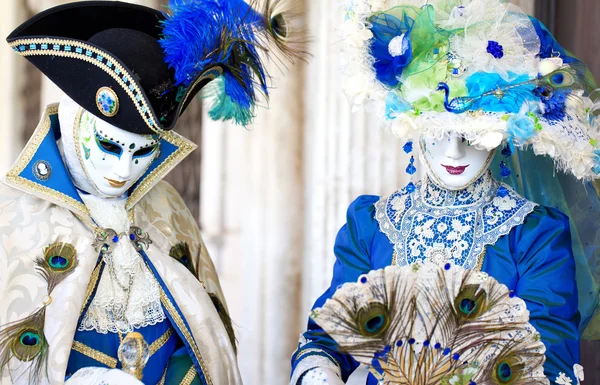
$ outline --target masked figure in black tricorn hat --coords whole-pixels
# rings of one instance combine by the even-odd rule
[[[14,51],[29,60],[66,93],[60,104],[47,107],[35,133],[0,187],[0,383],[5,384],[125,384],[130,383],[241,384],[235,353],[235,338],[215,269],[204,247],[198,228],[178,193],[161,179],[196,147],[192,143],[171,131],[194,96],[201,90],[213,102],[209,114],[213,119],[233,120],[242,125],[250,124],[259,92],[267,95],[267,76],[261,60],[265,53],[276,51],[289,58],[294,57],[285,13],[278,11],[282,3],[267,1],[260,13],[242,0],[173,0],[165,14],[146,7],[117,2],[95,1],[73,3],[50,9],[28,20],[7,38]]]

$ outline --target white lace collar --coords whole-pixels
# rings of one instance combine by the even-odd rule
[[[397,264],[401,266],[416,263],[431,262],[441,264],[450,262],[468,268],[476,268],[479,256],[484,252],[486,246],[494,244],[500,237],[509,233],[513,227],[522,224],[528,214],[534,210],[536,204],[525,199],[508,186],[494,180],[489,172],[461,191],[451,191],[440,187],[429,181],[417,184],[417,188],[411,194],[404,188],[387,197],[381,198],[376,204],[376,218],[382,231],[394,246]]]
[[[489,171],[463,189],[454,191],[443,188],[436,184],[427,176],[425,180],[421,185],[421,193],[424,203],[429,205],[438,207],[461,206],[468,206],[484,204],[486,199],[493,191],[492,187],[495,182]]]

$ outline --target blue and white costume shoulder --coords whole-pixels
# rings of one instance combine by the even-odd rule
[[[419,184],[414,192],[399,191],[388,197],[361,196],[350,205],[347,214],[347,222],[338,233],[334,249],[336,260],[330,288],[314,303],[314,308],[321,307],[344,282],[355,282],[362,274],[394,264],[403,265],[426,262],[451,263],[478,270],[495,278],[524,300],[530,313],[530,321],[540,334],[547,349],[546,354],[545,373],[552,383],[562,373],[577,383],[575,371],[579,362],[579,328],[578,295],[568,218],[557,210],[536,205],[520,196],[509,187],[496,182],[488,173],[466,189],[456,192],[442,189],[428,181]],[[334,341],[322,331],[316,323],[309,319],[308,326],[292,359],[292,384],[297,384],[305,372],[316,367],[333,368],[345,382],[359,364],[350,356],[338,352]],[[376,384],[376,379],[369,374],[368,385]]]
[[[122,368],[116,352],[123,334],[109,332],[104,334],[82,328],[81,323],[95,295],[102,276],[109,273],[105,263],[93,246],[97,233],[87,208],[71,180],[56,143],[59,134],[57,106],[49,106],[34,135],[0,187],[0,357],[9,361],[2,368],[0,384],[59,384],[82,367]],[[241,384],[234,345],[223,296],[214,266],[204,247],[196,222],[175,190],[160,179],[195,148],[192,143],[177,135],[166,133],[160,144],[160,155],[130,192],[126,205],[134,223],[153,243],[139,252],[143,261],[158,284],[161,306],[165,316],[160,322],[136,329],[150,346],[150,359],[143,372],[143,382],[150,384]],[[46,266],[49,274],[64,271],[69,273],[52,284],[39,273],[39,266]],[[40,373],[34,366],[42,361]],[[32,313],[42,318],[31,318]],[[20,325],[11,330],[10,325]]]

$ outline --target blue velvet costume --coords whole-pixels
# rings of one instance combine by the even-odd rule
[[[491,188],[491,195],[484,200],[500,198],[508,192],[510,197],[516,204],[510,215],[501,218],[499,223],[506,231],[491,244],[487,244],[482,254],[460,260],[453,256],[449,261],[471,268],[479,268],[502,283],[524,300],[530,313],[530,323],[537,329],[546,347],[545,375],[553,382],[562,371],[576,383],[573,366],[579,363],[579,334],[578,329],[580,322],[575,266],[572,250],[568,218],[556,209],[534,205],[518,195],[507,186],[502,187],[494,181]],[[388,234],[394,234],[386,226],[377,207],[388,208],[386,215],[395,214],[391,206],[403,206],[392,199],[369,196],[361,196],[350,205],[347,214],[347,222],[338,233],[334,249],[336,259],[331,286],[314,304],[314,308],[321,307],[344,282],[355,282],[359,276],[373,269],[380,269],[395,263],[402,264],[403,258],[398,253],[400,240],[391,241]],[[297,368],[305,372],[310,366],[309,361],[321,362],[325,359],[340,369],[344,382],[359,365],[351,356],[338,352],[334,341],[313,321],[309,320],[308,327],[297,350],[292,357],[293,376]],[[421,184],[417,186],[417,191],[412,193],[402,190],[390,196],[408,196],[400,215],[406,223],[419,222],[407,201],[419,194]],[[434,229],[433,240],[442,241],[437,226],[440,221],[430,228]],[[520,207],[530,205],[523,216],[513,212]],[[429,209],[436,209],[429,196],[424,198]],[[409,257],[403,264],[424,260],[411,257],[408,252]],[[377,383],[374,377],[369,375],[368,384],[373,385]],[[414,225],[412,231],[403,234],[414,237]],[[441,207],[449,202],[442,197]],[[484,212],[490,208],[484,205]]]

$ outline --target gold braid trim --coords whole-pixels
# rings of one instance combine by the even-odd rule
[[[167,362],[167,364],[165,368],[162,376],[160,380],[157,385],[163,385],[165,384],[167,371],[169,366]]]
[[[207,370],[206,365],[196,344],[190,332],[185,325],[181,317],[174,306],[169,299],[161,286],[160,293],[161,301],[165,307],[165,308],[173,318],[176,325],[183,335],[192,350],[194,355],[198,362],[203,372],[206,379],[208,385],[212,385],[213,383],[210,377],[209,371]]]
[[[487,246],[485,246],[483,252],[479,255],[477,264],[476,265],[474,268],[475,271],[480,272],[481,272],[487,251]]]
[[[149,352],[150,356],[151,356],[157,352],[161,348],[162,348],[169,339],[173,333],[174,331],[172,327],[170,327],[164,334],[152,343],[149,347]]]
[[[6,175],[7,184],[20,190],[27,192],[34,192],[36,196],[45,198],[60,206],[67,206],[69,209],[82,217],[89,217],[89,212],[86,206],[82,203],[67,195],[20,176],[23,171],[32,160],[39,147],[50,130],[51,124],[50,116],[58,114],[58,105],[53,105],[46,108],[43,117],[36,130],[20,155],[13,168],[10,169]],[[85,222],[90,224],[90,221]]]
[[[126,207],[127,210],[131,210],[152,187],[193,151],[198,147],[195,144],[187,139],[173,132],[164,132],[161,137],[164,140],[178,148],[161,163],[158,166],[139,182],[138,186],[132,192],[127,200]]]
[[[83,310],[87,305],[99,279],[100,271],[103,262],[101,260],[94,269],[90,278],[90,281],[86,290],[85,297],[85,299],[82,306],[81,312],[83,312]]]
[[[194,367],[194,365],[192,365],[180,383],[180,385],[190,385],[196,376],[196,371]]]
[[[157,125],[158,120],[152,108],[145,97],[145,94],[139,86],[132,73],[124,68],[119,62],[107,52],[83,42],[75,40],[38,38],[36,39],[23,39],[17,40],[9,44],[19,56],[52,56],[63,57],[82,60],[96,66],[104,71],[116,81],[128,95],[138,111],[143,120],[152,131],[160,134],[164,131]],[[21,51],[17,47],[21,45],[29,46],[30,44],[67,45],[72,47],[72,51],[63,51],[50,49],[44,50],[40,49]],[[112,63],[112,67],[105,63],[83,53],[77,53],[75,48],[80,48],[84,50],[89,51],[106,59]],[[153,117],[151,122],[144,112],[143,107]],[[127,77],[129,85],[124,82],[123,78],[124,74]],[[121,73],[118,75],[112,68],[117,69]],[[136,94],[140,96],[139,101],[135,96]],[[130,87],[136,90],[135,94]]]
[[[106,354],[92,348],[84,344],[74,340],[72,347],[73,350],[80,353],[101,363],[114,370],[117,366],[118,360]]]
[[[296,360],[296,361],[300,361],[302,357],[306,356],[323,354],[324,355],[328,358],[334,363],[341,367],[340,363],[333,356],[327,352],[321,349],[314,348],[310,348],[308,349],[303,350],[297,355]]]

